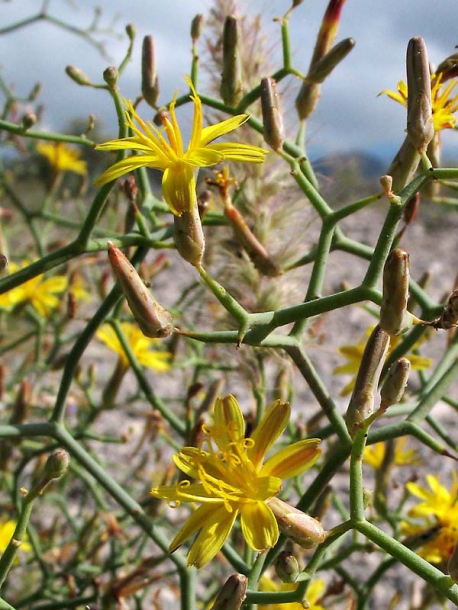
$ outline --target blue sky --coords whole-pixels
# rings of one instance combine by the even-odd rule
[[[312,156],[361,149],[383,156],[394,155],[404,136],[405,110],[388,99],[376,96],[383,88],[395,88],[397,81],[405,76],[405,50],[410,37],[420,35],[425,38],[431,61],[436,64],[455,51],[458,40],[456,21],[456,0],[422,0],[346,0],[338,40],[350,36],[356,39],[355,49],[324,85],[319,106],[308,126],[309,151]],[[65,65],[72,64],[79,66],[96,82],[102,82],[101,74],[107,65],[119,62],[128,43],[125,34],[122,40],[103,34],[109,59],[103,57],[84,41],[47,23],[40,23],[0,37],[1,73],[6,82],[14,85],[18,94],[25,95],[37,80],[43,84],[41,99],[45,107],[42,127],[62,130],[72,118],[83,118],[92,112],[112,136],[116,133],[115,113],[107,93],[76,86],[65,74]],[[184,92],[183,76],[189,72],[190,60],[189,23],[196,13],[208,14],[212,0],[114,0],[98,2],[91,0],[50,0],[50,13],[76,25],[87,26],[91,21],[95,5],[102,8],[101,25],[108,26],[116,16],[115,30],[122,33],[124,24],[132,22],[137,25],[138,37],[133,59],[119,84],[125,97],[137,97],[140,84],[140,53],[142,36],[152,33],[155,38],[161,89],[160,103],[168,101],[176,88]],[[299,69],[306,70],[317,30],[327,2],[323,0],[305,0],[291,18],[291,33],[295,64]],[[282,15],[290,5],[290,0],[239,0],[239,6],[252,13],[260,13],[270,42],[274,47],[280,43],[279,26],[273,22],[273,17]],[[0,28],[36,13],[42,4],[40,0],[3,0],[0,4]],[[446,133],[445,142],[450,155],[456,147],[458,133]],[[291,101],[300,85],[297,80],[289,79],[286,86]],[[284,113],[294,113],[293,105],[286,103]]]

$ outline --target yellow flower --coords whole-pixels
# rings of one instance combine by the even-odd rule
[[[4,552],[12,539],[16,528],[16,522],[15,522],[4,517],[0,518],[0,554]],[[21,544],[20,549],[28,553],[31,549],[31,545],[27,542],[26,538]]]
[[[334,369],[333,374],[353,374],[353,378],[350,381],[343,389],[340,394],[343,396],[350,394],[353,390],[363,354],[368,338],[375,326],[371,326],[367,329],[365,337],[364,335],[356,345],[344,345],[338,348],[338,352],[346,358],[348,362],[346,364],[339,366]],[[421,370],[428,368],[432,363],[431,359],[417,355],[414,353],[409,353],[404,356],[410,361],[412,369]],[[388,350],[387,357],[397,346],[401,340],[402,336],[392,336],[390,339],[390,345]]]
[[[454,114],[458,109],[458,94],[454,91],[458,85],[458,79],[454,78],[447,83],[443,85],[441,81],[442,75],[437,76],[433,74],[431,77],[431,88],[432,110],[433,122],[435,131],[439,131],[447,128],[454,128],[456,123],[456,118]],[[405,81],[400,81],[397,86],[397,91],[388,90],[384,90],[379,94],[385,94],[389,97],[407,107],[408,90]]]
[[[310,583],[306,594],[307,608],[310,610],[326,610],[322,605],[318,603],[322,595],[325,588],[325,582],[321,579],[316,579]],[[292,584],[282,583],[279,585],[267,576],[262,576],[260,583],[260,590],[263,591],[275,592],[284,591],[292,591],[297,588],[297,584]],[[288,602],[286,603],[276,603],[258,606],[259,610],[304,610],[304,605],[300,602]]]
[[[0,295],[0,309],[5,309],[10,310],[20,303],[29,302],[40,315],[44,317],[48,317],[54,309],[58,307],[62,300],[56,296],[66,290],[68,286],[68,280],[66,276],[58,275],[44,279],[42,275],[33,278],[3,294]],[[20,265],[11,262],[8,269],[13,273],[29,265],[29,261],[25,261]]]
[[[133,354],[141,365],[159,372],[167,372],[170,368],[170,353],[165,351],[154,349],[154,347],[161,344],[161,340],[151,339],[145,336],[140,330],[136,324],[128,322],[122,322],[121,328]],[[120,357],[123,367],[127,370],[129,366],[129,362],[126,354],[114,330],[109,324],[105,324],[97,331],[96,336]]]
[[[87,166],[86,162],[80,159],[81,153],[79,150],[72,148],[63,142],[55,142],[43,143],[39,142],[36,147],[36,150],[47,159],[52,168],[56,173],[66,171],[71,171],[84,176],[87,172]]]
[[[181,132],[175,115],[176,93],[170,105],[170,118],[164,113],[160,114],[164,128],[159,131],[151,121],[145,123],[136,112],[130,100],[127,102],[126,123],[135,135],[131,137],[117,139],[100,144],[96,148],[100,150],[117,150],[130,149],[137,153],[118,162],[109,168],[96,180],[95,184],[99,186],[114,180],[127,173],[143,166],[163,170],[162,189],[163,195],[172,212],[179,216],[186,211],[190,211],[196,203],[196,187],[195,174],[198,167],[214,166],[224,160],[259,163],[263,161],[268,151],[252,145],[241,143],[222,143],[210,144],[213,140],[234,130],[248,119],[248,115],[244,114],[232,117],[212,126],[202,127],[202,105],[190,78],[186,77],[186,83],[190,86],[192,93],[190,97],[194,103],[194,116],[192,132],[188,148],[184,150]]]
[[[407,535],[417,534],[427,530],[436,525],[440,527],[437,535],[419,550],[419,555],[433,563],[440,563],[449,559],[455,547],[458,543],[458,484],[457,475],[454,470],[452,486],[450,490],[441,484],[438,478],[432,475],[427,475],[426,480],[431,491],[422,487],[416,483],[410,482],[406,485],[408,492],[423,500],[409,511],[409,516],[420,520],[419,524],[411,524],[403,523],[403,533]]]
[[[231,394],[223,398],[218,398],[214,406],[213,427],[203,426],[204,438],[199,447],[184,447],[174,457],[175,465],[189,477],[201,482],[182,481],[176,485],[156,487],[151,490],[153,496],[164,499],[173,507],[179,506],[182,502],[201,503],[172,541],[169,550],[173,552],[190,537],[199,532],[188,554],[188,564],[200,567],[212,559],[222,547],[240,513],[242,533],[249,546],[256,551],[261,551],[273,546],[279,537],[278,525],[267,501],[280,492],[283,479],[298,475],[311,466],[318,458],[321,452],[318,446],[320,439],[302,440],[280,450],[263,463],[267,452],[286,427],[290,414],[289,404],[276,401],[271,404],[250,437],[245,438],[245,423],[238,403]]]
[[[410,465],[417,465],[422,463],[418,455],[417,449],[406,449],[407,439],[406,437],[396,438],[395,444],[393,464],[397,466]],[[382,465],[385,454],[385,442],[380,442],[370,445],[365,446],[363,462],[379,470]]]

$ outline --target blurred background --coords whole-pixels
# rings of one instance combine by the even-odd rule
[[[75,1],[51,0],[45,3],[51,16],[66,23],[88,28],[97,20],[93,38],[102,45],[98,50],[87,40],[47,21],[17,30],[11,26],[40,12],[44,4],[41,0],[3,0],[0,4],[0,31],[10,30],[0,37],[1,76],[7,85],[14,83],[17,94],[26,96],[38,79],[42,85],[41,101],[45,105],[40,128],[72,130],[72,122],[94,113],[99,129],[109,136],[116,134],[116,119],[113,106],[106,93],[73,84],[64,71],[68,63],[79,67],[95,82],[102,82],[102,72],[108,65],[120,64],[129,42],[123,30],[126,24],[135,23],[138,33],[133,58],[122,77],[121,89],[124,96],[134,98],[139,94],[141,39],[146,34],[154,34],[161,91],[159,103],[167,103],[177,88],[180,93],[187,91],[182,77],[190,71],[190,21],[198,12],[208,16],[213,6],[212,0],[112,0],[108,1],[82,0]],[[455,50],[458,40],[456,21],[450,17],[456,13],[456,0],[440,0],[433,4],[427,0],[386,0],[379,2],[348,0],[344,7],[337,41],[352,36],[356,41],[355,48],[324,85],[320,103],[307,128],[308,150],[312,159],[335,154],[361,151],[381,160],[384,166],[395,153],[404,137],[405,110],[384,96],[377,97],[382,89],[395,89],[398,81],[405,78],[405,52],[408,40],[413,36],[422,35],[428,46],[430,61],[436,65]],[[291,32],[295,66],[302,71],[307,69],[315,38],[326,4],[323,0],[306,0],[292,13]],[[290,0],[243,0],[243,12],[258,14],[268,34],[273,60],[280,55],[280,26],[274,19],[284,14],[291,5]],[[298,80],[291,77],[281,84],[284,113],[294,112],[293,101],[300,85]],[[444,146],[445,158],[455,158],[455,133],[445,133]],[[205,92],[205,74],[201,73],[201,89]],[[199,43],[203,52],[205,45],[205,31]]]

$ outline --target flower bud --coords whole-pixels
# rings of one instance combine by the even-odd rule
[[[407,201],[403,211],[403,219],[406,225],[407,225],[416,220],[420,204],[420,193],[418,192]]]
[[[159,94],[158,76],[157,74],[155,56],[154,41],[153,36],[145,36],[143,40],[142,49],[142,56],[141,67],[142,79],[141,88],[144,99],[150,106],[154,108]]]
[[[79,68],[75,66],[71,65],[67,65],[65,69],[68,76],[75,82],[80,85],[86,86],[92,84],[92,83],[85,73]]]
[[[277,558],[275,564],[275,570],[277,575],[283,583],[295,583],[300,571],[298,562],[296,557],[291,552],[287,551],[282,551]]]
[[[105,69],[103,73],[103,77],[105,81],[111,89],[114,89],[119,78],[119,72],[116,66],[110,66],[109,67]]]
[[[386,173],[392,177],[392,188],[395,193],[399,193],[412,178],[419,165],[420,155],[410,140],[408,136],[404,139],[403,143],[393,159]]]
[[[39,96],[41,92],[42,86],[41,82],[37,82],[33,87],[28,97],[28,100],[32,102],[36,100]]]
[[[211,607],[211,610],[240,610],[245,599],[248,582],[247,576],[240,574],[232,574],[227,580],[220,591]]]
[[[261,79],[261,99],[262,115],[264,130],[263,129],[264,140],[275,150],[281,149],[285,137],[283,122],[275,80],[269,77]]]
[[[200,266],[205,249],[205,240],[201,221],[197,205],[192,205],[190,211],[185,211],[179,216],[174,215],[174,242],[177,250],[181,257],[194,266]]]
[[[133,23],[131,23],[126,25],[125,30],[128,37],[131,42],[134,40],[137,32],[136,29],[136,25]]]
[[[330,0],[327,7],[317,38],[309,67],[308,74],[313,71],[314,66],[326,55],[331,48],[336,37],[340,21],[341,13],[345,0]],[[307,78],[303,83],[295,102],[297,110],[300,120],[305,120],[313,111],[320,97],[320,87],[319,83],[309,82]]]
[[[241,59],[239,45],[239,25],[237,17],[233,15],[228,15],[225,20],[223,35],[223,64],[222,79],[220,89],[220,94],[225,104],[235,107],[241,98],[242,92]]]
[[[172,318],[169,312],[160,306],[149,291],[133,266],[121,250],[109,242],[108,245],[108,253],[111,266],[127,300],[129,306],[141,330],[145,336],[153,338],[163,338],[169,336],[173,330]]]
[[[347,38],[338,43],[311,67],[306,77],[308,82],[313,83],[321,84],[340,62],[344,60],[347,55],[351,52],[355,45],[355,40],[352,38]]]
[[[205,18],[203,14],[197,14],[192,20],[190,33],[193,44],[197,42],[201,35],[203,29]]]
[[[49,481],[61,478],[66,472],[69,464],[70,458],[68,452],[62,449],[58,449],[51,453],[47,460],[44,468],[43,477],[44,479]]]
[[[346,416],[347,427],[352,437],[356,434],[360,425],[372,414],[374,406],[375,394],[385,360],[390,340],[389,335],[378,324],[372,332],[367,342],[358,372],[354,388],[347,411]]]
[[[408,43],[406,64],[407,68],[407,89],[408,93],[407,102],[407,133],[410,140],[415,149],[421,154],[425,153],[429,143],[432,139],[434,135],[434,128],[432,114],[431,89],[431,82],[428,58],[425,42],[421,37],[414,37]]]
[[[381,408],[385,409],[394,404],[399,403],[403,396],[406,388],[409,376],[411,365],[410,361],[405,358],[401,358],[392,364],[388,371],[387,376],[383,384],[381,391]]]
[[[409,256],[407,252],[400,248],[396,248],[390,252],[386,261],[383,274],[383,295],[382,304],[380,312],[380,327],[390,335],[397,335],[408,326],[410,315],[407,310],[407,305],[409,294],[409,281],[410,277],[409,260]]]
[[[278,524],[280,531],[286,536],[304,548],[309,549],[323,542],[326,538],[327,534],[320,522],[312,517],[306,514],[276,497],[274,497],[267,503],[273,512]]]
[[[434,72],[436,77],[441,76],[441,82],[445,82],[450,79],[458,76],[458,53],[454,53],[441,62],[437,68]]]
[[[37,116],[33,113],[32,112],[28,112],[23,115],[22,120],[22,125],[25,131],[29,129],[34,125],[36,124],[38,120]]]
[[[458,582],[458,543],[455,547],[453,552],[448,562],[448,572],[453,581]]]

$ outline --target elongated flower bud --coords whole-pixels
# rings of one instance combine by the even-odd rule
[[[432,139],[434,135],[434,128],[432,116],[431,87],[430,71],[426,46],[424,40],[420,37],[414,37],[408,43],[406,64],[407,68],[407,88],[408,92],[407,105],[407,133],[410,140],[417,151],[421,154],[426,152],[429,143]]]
[[[142,79],[141,86],[143,97],[150,106],[154,108],[159,94],[159,90],[158,77],[156,67],[154,41],[153,36],[149,35],[144,37],[142,47],[142,56],[141,67]]]
[[[220,94],[225,104],[235,107],[241,98],[242,92],[242,81],[239,33],[239,26],[237,17],[233,15],[228,15],[224,23],[223,40],[223,64],[222,79],[220,89]]]
[[[381,390],[381,408],[385,409],[394,404],[399,403],[404,394],[407,384],[409,376],[411,365],[410,361],[405,358],[401,358],[392,364],[388,371],[388,373]]]
[[[400,248],[396,248],[390,252],[386,261],[383,274],[383,298],[380,313],[380,327],[390,335],[397,335],[409,324],[409,314],[407,310],[407,306],[409,294],[409,281],[410,277],[409,256],[407,252]]]
[[[317,62],[323,58],[333,46],[339,26],[341,13],[345,0],[330,0],[327,7],[318,35],[310,63],[308,73],[312,71]],[[303,83],[295,102],[297,110],[300,120],[305,120],[313,111],[320,97],[320,83],[308,82],[307,77]]]
[[[205,16],[202,14],[198,14],[192,19],[190,32],[193,45],[199,39],[202,33],[203,28],[205,20]]]
[[[285,137],[283,121],[275,80],[269,77],[261,79],[261,100],[262,114],[264,130],[263,129],[264,140],[275,150],[281,149]]]
[[[334,46],[319,60],[311,67],[307,75],[307,82],[321,84],[327,78],[339,63],[341,63],[354,47],[356,41],[352,38],[348,38],[343,40]]]
[[[390,339],[389,335],[377,324],[368,340],[364,351],[354,388],[346,415],[347,426],[351,436],[355,435],[359,427],[373,412],[376,391],[389,345]]]
[[[174,241],[177,251],[186,261],[195,266],[199,266],[202,260],[205,249],[205,240],[201,221],[197,205],[193,205],[189,212],[185,211],[179,216],[174,215]]]
[[[66,73],[73,81],[80,85],[86,86],[92,84],[92,83],[88,76],[81,69],[77,67],[72,65],[68,65],[65,69]]]
[[[277,575],[283,583],[295,583],[299,574],[299,565],[297,559],[294,554],[288,551],[282,551],[279,555],[275,563],[275,570]]]
[[[304,548],[308,549],[322,543],[328,535],[319,521],[276,497],[274,497],[268,503],[274,514],[281,532],[286,536]]]
[[[131,24],[127,24],[125,28],[126,33],[130,41],[133,41],[135,38],[137,33],[137,29],[135,24],[133,23],[129,23]]]
[[[111,243],[108,243],[108,253],[111,266],[120,284],[129,306],[143,334],[152,338],[163,338],[169,336],[173,330],[172,318],[169,312],[160,306],[147,288],[135,269],[122,251]]]
[[[247,576],[240,574],[233,574],[228,579],[223,586],[215,600],[210,610],[240,610],[245,599],[248,582]]]

